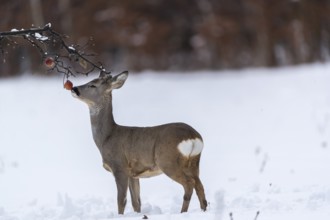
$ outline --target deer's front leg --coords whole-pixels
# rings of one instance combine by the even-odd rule
[[[134,209],[134,211],[140,213],[141,211],[141,207],[140,192],[140,188],[139,179],[136,179],[132,177],[129,177],[129,188],[131,196],[132,201],[132,205]]]
[[[124,214],[124,212],[126,204],[127,198],[126,200],[127,195],[128,183],[128,176],[124,173],[119,173],[121,172],[114,174],[117,187],[117,198],[118,210],[118,214]]]

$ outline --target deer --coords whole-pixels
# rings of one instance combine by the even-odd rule
[[[187,212],[194,188],[195,190],[202,210],[206,212],[207,204],[203,185],[199,177],[199,166],[201,154],[203,147],[203,140],[200,134],[190,126],[184,123],[172,123],[160,125],[152,127],[134,127],[118,125],[114,119],[112,101],[112,90],[121,88],[128,77],[128,71],[125,71],[115,76],[101,72],[98,78],[92,80],[84,85],[73,87],[71,92],[74,97],[88,105],[93,138],[96,145],[101,154],[104,169],[113,174],[117,189],[117,196],[118,214],[124,214],[127,198],[127,192],[129,187],[133,209],[137,213],[141,213],[140,187],[139,178],[146,178],[159,175],[163,173],[176,182],[182,185],[184,190],[183,202],[181,212]]]

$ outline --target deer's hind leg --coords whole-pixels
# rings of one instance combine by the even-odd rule
[[[194,187],[195,183],[195,180],[193,178],[189,177],[186,176],[184,181],[181,183],[184,189],[183,205],[182,206],[181,213],[183,212],[187,212],[189,207],[190,202]]]
[[[180,145],[175,145],[173,151],[168,150],[168,142],[160,146],[156,152],[156,163],[161,170],[168,176],[175,181],[179,183],[183,186],[184,190],[183,202],[181,212],[185,212],[188,210],[192,194],[194,189],[195,189],[200,202],[200,205],[203,210],[206,210],[207,203],[205,198],[204,189],[202,184],[199,178],[199,169],[200,153],[193,155],[187,154],[188,150],[194,149],[195,144],[196,140],[192,142],[184,142],[183,149],[183,153],[177,149]],[[201,143],[197,142],[198,149],[201,149],[200,145]]]
[[[199,200],[201,209],[204,211],[206,211],[207,205],[207,201],[205,197],[204,188],[199,177],[197,176],[194,177],[195,181],[195,190]]]
[[[187,176],[187,175],[183,173],[181,177],[167,175],[169,176],[169,177],[182,185],[184,189],[183,205],[182,206],[181,212],[187,212],[188,210],[192,194],[193,194],[193,189],[195,189],[197,195],[199,200],[201,209],[206,212],[207,205],[207,201],[205,197],[204,188],[198,176]]]
[[[183,186],[184,190],[183,202],[181,212],[187,212],[193,192],[193,190],[195,186],[195,180],[193,176],[186,173],[182,168],[174,164],[176,163],[170,163],[173,165],[165,164],[168,166],[162,166],[160,163],[159,165],[162,171],[169,177]]]
[[[187,172],[191,174],[193,177],[195,181],[195,183],[194,187],[199,200],[201,209],[204,211],[206,211],[207,205],[207,201],[205,197],[204,188],[202,183],[199,177],[199,169],[200,155],[197,156],[192,158],[190,158],[187,168],[188,171]]]

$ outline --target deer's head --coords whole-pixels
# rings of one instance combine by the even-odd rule
[[[128,76],[128,71],[125,71],[113,77],[109,74],[103,74],[101,73],[99,77],[83,85],[72,88],[71,92],[73,96],[86,103],[90,107],[100,107],[102,106],[111,99],[111,90],[121,88]]]

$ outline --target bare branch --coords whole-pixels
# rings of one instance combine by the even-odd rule
[[[42,28],[33,28],[25,30],[16,30],[14,29],[10,31],[4,32],[0,32],[0,37],[13,36],[17,36],[30,34],[46,32],[46,31],[51,29],[51,25],[49,23]]]
[[[60,34],[52,29],[50,23],[41,28],[34,28],[23,30],[18,30],[14,29],[10,31],[0,32],[0,43],[5,39],[12,42],[8,45],[16,43],[11,39],[14,37],[22,38],[38,50],[41,55],[43,60],[50,56],[54,58],[54,64],[45,64],[49,67],[49,71],[55,70],[56,71],[63,74],[67,79],[71,76],[76,76],[76,74],[88,75],[90,73],[94,71],[100,71],[110,74],[110,71],[106,71],[101,63],[95,63],[88,58],[90,57],[94,57],[94,54],[86,54],[81,48],[79,51],[79,45],[75,45],[69,46],[64,40],[65,36]],[[73,68],[67,63],[78,63],[81,68],[85,69],[85,71],[80,71]],[[4,46],[0,44],[0,53],[4,55],[5,51]],[[56,52],[52,52],[51,48],[55,47],[56,45],[61,48]],[[83,49],[86,48],[87,44],[83,46]]]

